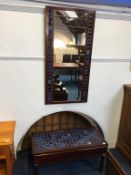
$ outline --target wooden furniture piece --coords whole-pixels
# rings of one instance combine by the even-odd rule
[[[4,122],[0,122],[0,159],[5,159],[6,165],[6,169],[7,175],[12,175],[13,166],[14,162],[14,133],[15,125],[15,121],[2,121]]]
[[[74,63],[55,63],[54,62],[53,67],[59,69],[65,69],[63,68],[68,69],[78,68],[80,66],[78,64]]]
[[[70,63],[71,61],[71,55],[69,54],[64,54],[63,57],[63,63]]]
[[[111,152],[111,151],[108,150],[107,154],[107,158],[106,171],[106,175],[128,175],[124,169],[121,165],[119,161]]]
[[[77,77],[79,72],[79,67],[81,66],[77,63],[54,63],[53,66],[54,70],[63,70],[63,72],[67,72],[65,73],[70,74],[71,78],[71,82],[72,81],[73,73],[75,77]]]
[[[0,175],[6,175],[8,173],[6,173],[5,160],[1,160],[0,158]]]
[[[117,144],[116,146],[118,150],[122,153],[123,153],[123,154],[129,162],[131,165],[131,84],[127,85],[124,85],[124,96],[122,109],[120,123],[118,137]]]
[[[27,148],[32,147],[32,153],[36,170],[37,173],[37,166],[42,165],[40,164],[52,163],[58,161],[72,160],[76,159],[85,158],[89,156],[99,156],[101,157],[100,166],[99,168],[102,172],[104,160],[106,154],[107,148],[107,144],[104,138],[103,132],[97,122],[87,115],[78,112],[66,111],[60,111],[62,112],[57,112],[49,115],[42,118],[31,126],[31,127],[27,132],[23,139],[22,144],[21,146],[22,150]],[[53,136],[58,138],[61,134],[62,132],[64,137],[60,137],[58,143],[58,139],[56,142],[55,147],[51,150],[48,149],[50,145],[49,144],[53,145],[54,141],[51,143],[51,139],[48,139],[49,143],[46,142],[46,140],[44,144],[42,142],[44,136],[47,135],[51,137],[55,133],[56,136]],[[63,142],[66,140],[61,140],[65,138],[68,142]],[[47,146],[46,150],[44,145],[45,146]],[[36,133],[36,135],[34,134],[32,133]]]
[[[127,160],[119,150],[115,148],[111,149],[110,148],[107,152],[106,170],[106,175],[130,175],[131,173],[131,166]]]
[[[53,163],[71,160],[86,158],[89,156],[102,156],[101,159],[99,170],[103,172],[104,165],[102,164],[104,163],[103,159],[103,155],[105,155],[107,150],[107,144],[100,134],[95,128],[91,127],[92,128],[78,129],[61,130],[52,132],[37,132],[32,134],[32,151],[34,163],[36,170],[36,174],[38,174],[38,166],[43,165],[41,164]]]
[[[46,62],[45,66],[46,74],[45,82],[46,86],[45,91],[45,102],[46,104],[67,103],[74,103],[87,102],[88,88],[89,83],[90,67],[92,51],[93,38],[95,18],[95,12],[94,10],[90,10],[62,7],[55,7],[47,6],[45,9],[45,52]],[[80,93],[79,92],[80,96],[79,98],[73,98],[72,94],[72,98],[65,100],[60,99],[56,101],[53,98],[53,74],[55,74],[56,69],[68,69],[67,72],[70,72],[69,69],[73,69],[79,68],[79,65],[74,63],[69,63],[55,64],[63,61],[63,56],[67,53],[71,55],[75,54],[79,56],[81,59],[83,64],[82,69],[82,75],[81,73],[82,79],[81,80],[80,86],[76,84],[76,89],[80,88],[79,89]],[[75,43],[69,47],[69,40],[73,40]],[[68,80],[68,84],[72,85],[72,81]],[[59,75],[62,76],[62,71],[58,71]],[[74,14],[76,15],[71,17],[70,12]],[[59,41],[59,42],[55,44],[55,41]],[[67,12],[68,10],[69,14],[68,16]],[[64,43],[64,48],[63,46]]]

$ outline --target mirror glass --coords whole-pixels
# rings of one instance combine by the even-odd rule
[[[46,63],[47,70],[47,78],[46,83],[48,88],[46,92],[48,94],[46,100],[47,103],[59,103],[82,102],[87,102],[88,83],[89,79],[90,63],[91,59],[92,41],[94,25],[94,12],[90,13],[88,11],[72,9],[55,8],[47,7],[47,29],[48,27],[47,33],[48,33],[46,42],[48,42],[47,51],[46,58],[47,56],[47,65]],[[51,77],[50,79],[49,74]]]

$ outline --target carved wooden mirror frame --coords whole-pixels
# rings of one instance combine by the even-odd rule
[[[92,51],[93,37],[94,31],[95,15],[95,11],[91,10],[86,10],[73,8],[59,7],[55,7],[47,6],[45,9],[45,63],[46,61],[45,66],[46,76],[45,81],[46,79],[45,99],[45,103],[47,104],[66,103],[74,103],[87,102],[88,89],[89,81],[90,67]],[[79,100],[53,100],[53,88],[54,84],[53,73],[53,67],[54,47],[53,42],[54,44],[54,14],[56,10],[59,11],[59,10],[74,11],[80,13],[80,12],[87,13],[87,17],[86,25],[87,25],[85,37],[86,37],[85,42],[84,59],[83,63],[82,80],[80,88],[81,95]]]

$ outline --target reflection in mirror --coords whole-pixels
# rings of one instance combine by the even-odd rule
[[[88,85],[90,66],[92,43],[94,24],[94,14],[96,13],[82,10],[74,9],[70,10],[68,9],[47,7],[47,15],[48,19],[46,19],[48,23],[48,43],[46,48],[47,52],[46,56],[47,58],[46,67],[48,68],[47,72],[47,76],[48,80],[46,80],[48,90],[46,99],[46,103],[57,103],[80,102],[86,102],[87,100]],[[51,77],[50,79],[49,74]]]
[[[54,13],[54,53],[53,68],[54,84],[53,101],[62,100],[73,101],[80,100],[81,98],[81,92],[80,83],[82,80],[82,70],[83,62],[82,58],[84,53],[85,43],[85,34],[87,25],[86,21],[87,17],[87,13],[80,13],[82,12],[77,13],[74,11],[59,10],[55,10]],[[82,54],[80,51],[82,51],[83,50]]]

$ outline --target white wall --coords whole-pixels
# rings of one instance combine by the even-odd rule
[[[42,59],[44,56],[44,17],[42,14],[10,11],[1,11],[0,12],[0,120],[16,120],[15,143],[15,147],[17,147],[18,143],[29,127],[37,120],[43,116],[56,111],[68,110],[79,111],[90,115],[99,123],[103,130],[110,147],[115,146],[117,135],[123,95],[123,89],[122,91],[123,84],[131,82],[131,73],[129,67],[129,62],[126,62],[126,59],[130,59],[131,55],[130,43],[131,39],[130,30],[131,32],[131,21],[127,21],[106,19],[96,19],[93,52],[93,58],[91,66],[88,101],[87,103],[73,104],[45,105],[44,98],[45,98],[44,89],[45,86],[44,81],[44,62]],[[107,58],[115,60],[110,62]],[[104,61],[100,61],[101,57]],[[120,59],[117,63],[116,59]],[[120,61],[121,58],[124,61]]]
[[[127,59],[131,59],[131,48],[129,42],[130,44],[131,38],[130,32],[131,30],[131,21],[116,20],[106,19],[98,19],[96,20],[95,31],[93,53],[93,58],[102,58]]]

